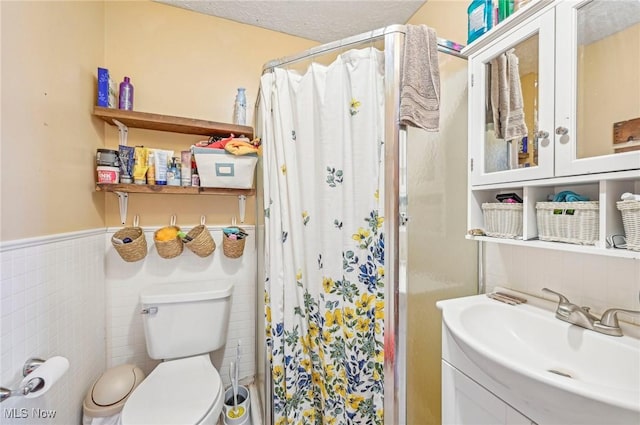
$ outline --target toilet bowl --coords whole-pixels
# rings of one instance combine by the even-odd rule
[[[224,394],[221,378],[211,362],[208,354],[198,356],[162,362],[155,368],[130,396],[123,409],[121,419],[123,425],[147,425],[151,424],[162,425],[191,424],[203,425],[216,424],[221,413],[224,402]]]
[[[152,359],[163,360],[131,394],[125,403],[121,417],[121,425],[216,425],[224,404],[224,391],[219,373],[211,361],[209,353],[223,347],[226,341],[233,281],[218,280],[209,282],[187,282],[151,285],[140,294],[143,321],[147,352]]]

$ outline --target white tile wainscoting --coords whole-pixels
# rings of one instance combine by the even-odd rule
[[[49,391],[38,398],[11,397],[0,405],[0,424],[79,424],[81,420],[81,402],[91,384],[103,371],[106,363],[105,348],[105,291],[104,280],[105,228],[94,230],[19,240],[0,243],[0,320],[1,324],[0,345],[0,386],[16,389],[22,378],[22,366],[29,357],[47,358],[58,355],[66,357],[70,363],[69,369]],[[38,412],[43,416],[54,413],[55,417],[39,417]]]
[[[263,320],[262,316],[257,317],[256,296],[256,239],[253,225],[240,225],[249,235],[246,240],[243,256],[234,260],[223,255],[222,238],[222,226],[207,226],[216,244],[216,249],[210,257],[200,258],[186,248],[180,256],[172,259],[165,259],[159,256],[153,242],[153,232],[158,228],[144,228],[148,251],[147,257],[138,262],[130,263],[124,262],[111,244],[110,238],[119,228],[108,229],[105,240],[105,283],[107,290],[107,367],[130,363],[140,366],[147,375],[157,363],[147,356],[139,299],[140,291],[150,285],[162,283],[217,279],[232,279],[236,282],[232,297],[232,306],[226,346],[223,353],[216,353],[212,358],[218,361],[223,356],[219,372],[226,388],[230,383],[228,372],[229,362],[234,359],[237,341],[241,340],[242,356],[240,367],[240,379],[244,382],[251,382],[255,374],[255,356],[256,320]],[[185,232],[191,228],[183,227]]]
[[[635,259],[621,258],[518,246],[494,243],[485,243],[486,266],[485,273],[487,293],[497,286],[509,288],[540,297],[544,296],[540,289],[546,287],[561,293],[578,305],[590,306],[597,315],[609,308],[616,307],[634,310],[640,310],[639,294],[640,290],[640,261]],[[620,314],[619,319],[640,325],[640,319]]]

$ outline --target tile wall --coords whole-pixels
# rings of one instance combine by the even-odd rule
[[[58,355],[66,357],[70,363],[70,368],[50,390],[38,398],[12,397],[0,405],[0,424],[79,424],[81,420],[81,403],[92,383],[103,371],[106,363],[105,352],[105,340],[104,229],[5,242],[0,244],[0,386],[16,389],[22,378],[22,366],[29,357],[47,358]]]
[[[640,260],[594,255],[492,243],[485,243],[486,265],[485,272],[487,292],[496,286],[506,287],[536,296],[542,297],[541,288],[547,287],[563,294],[576,304],[590,306],[595,313],[599,314],[610,307],[617,307],[634,310],[640,310]],[[640,319],[625,315],[620,315],[619,319],[640,325]],[[545,293],[544,298],[553,299]]]
[[[186,248],[181,255],[173,259],[165,259],[159,256],[153,242],[153,233],[157,228],[144,228],[148,247],[148,254],[143,260],[133,263],[124,262],[112,246],[109,238],[119,229],[108,229],[105,241],[105,268],[107,295],[107,362],[109,367],[127,363],[137,364],[148,374],[157,363],[147,356],[139,299],[140,291],[150,285],[162,283],[227,278],[236,280],[232,301],[232,307],[225,349],[212,355],[214,362],[222,362],[218,369],[225,387],[229,385],[228,364],[234,359],[237,341],[241,341],[242,357],[240,367],[240,380],[246,382],[251,381],[256,373],[255,365],[256,282],[256,248],[254,226],[241,226],[249,233],[245,245],[243,256],[237,259],[230,259],[223,255],[221,226],[208,226],[216,245],[216,249],[210,257],[200,258]]]

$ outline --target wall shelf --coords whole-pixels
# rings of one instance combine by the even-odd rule
[[[111,125],[116,125],[112,120],[117,120],[128,127],[186,134],[227,137],[232,133],[237,136],[243,135],[253,140],[253,127],[188,118],[179,117],[134,111],[130,111],[111,108],[107,108],[95,106],[92,114]]]
[[[96,183],[96,191],[109,192],[139,193],[158,194],[209,195],[230,195],[241,196],[239,195],[250,196],[255,195],[255,189],[236,189],[220,188],[198,187],[189,187],[161,185],[147,185],[125,184]]]

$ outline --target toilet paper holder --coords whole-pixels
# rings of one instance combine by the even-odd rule
[[[30,393],[40,390],[45,384],[44,380],[38,377],[36,377],[28,381],[17,390],[11,390],[4,387],[0,387],[0,403],[12,396],[25,396]],[[23,366],[22,372],[24,377],[26,377],[44,363],[44,360],[37,358],[29,358]]]

